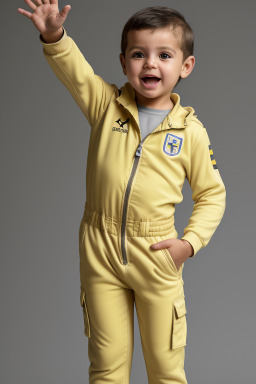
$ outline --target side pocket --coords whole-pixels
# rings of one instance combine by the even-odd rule
[[[79,231],[79,246],[81,245],[84,239],[85,231],[86,222],[85,221],[84,216],[83,216],[80,222]]]
[[[90,337],[90,323],[87,306],[86,301],[86,294],[81,288],[80,293],[80,303],[83,309],[84,328],[84,332],[85,336]]]
[[[184,296],[174,301],[173,302],[173,318],[172,339],[172,349],[178,348],[179,347],[186,346],[187,334],[187,327],[186,312],[185,298]]]
[[[174,261],[170,253],[167,248],[162,248],[164,249],[161,249],[167,261],[171,266],[171,267],[174,271],[175,273],[179,275],[180,269],[179,267],[179,270],[178,270]]]

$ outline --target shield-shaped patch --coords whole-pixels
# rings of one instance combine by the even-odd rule
[[[174,156],[178,155],[181,149],[183,141],[183,138],[177,136],[169,133],[167,133],[164,143],[163,149],[166,154],[172,156]]]

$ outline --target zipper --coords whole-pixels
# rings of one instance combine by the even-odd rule
[[[135,157],[132,169],[127,185],[125,193],[124,203],[123,206],[123,210],[121,228],[121,251],[123,263],[123,265],[127,265],[128,263],[125,246],[125,234],[126,224],[127,210],[129,197],[132,184],[138,165],[140,157],[141,157],[142,147],[143,143],[147,137],[154,133],[158,127],[155,128],[155,129],[142,140],[137,148],[135,155]],[[168,125],[170,129],[172,127],[172,123],[170,123],[168,118]]]
[[[129,197],[131,189],[131,186],[136,172],[141,155],[142,149],[142,145],[145,139],[145,137],[140,143],[136,151],[133,165],[131,173],[126,188],[124,201],[122,218],[121,229],[121,250],[123,262],[124,265],[128,264],[128,263],[125,246],[125,231],[126,225],[127,209]]]

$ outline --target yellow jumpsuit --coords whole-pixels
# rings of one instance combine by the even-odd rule
[[[63,36],[57,43],[46,44],[40,36],[45,57],[59,79],[69,91],[89,122],[91,128],[86,171],[86,200],[79,231],[80,279],[80,302],[82,307],[85,334],[88,338],[89,384],[129,384],[133,351],[134,325],[134,302],[136,307],[143,351],[149,384],[187,384],[184,367],[187,332],[187,318],[182,274],[184,263],[178,270],[168,249],[152,250],[150,244],[166,239],[179,237],[174,225],[175,204],[182,202],[182,188],[186,177],[193,191],[192,197],[194,201],[193,211],[182,238],[190,242],[194,250],[194,255],[207,244],[221,221],[225,208],[226,192],[212,150],[207,132],[203,125],[197,118],[192,107],[181,107],[179,94],[169,93],[174,107],[160,125],[142,141],[134,90],[128,82],[120,89],[114,84],[109,84],[95,73],[76,45],[63,28]]]

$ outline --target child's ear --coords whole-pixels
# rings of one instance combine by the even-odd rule
[[[126,72],[126,67],[125,58],[121,52],[119,56],[120,61],[123,71],[124,75],[128,74]]]
[[[195,63],[195,57],[192,55],[185,60],[185,61],[182,66],[182,69],[180,74],[181,78],[186,78],[192,71],[194,67]]]

